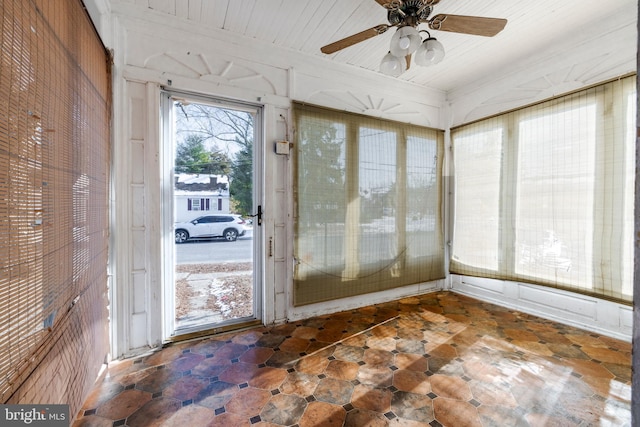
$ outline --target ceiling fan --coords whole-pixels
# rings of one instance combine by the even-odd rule
[[[426,23],[431,30],[436,30],[491,37],[499,33],[507,23],[506,19],[444,14],[438,14],[430,18],[434,7],[441,0],[374,0],[379,4],[387,9],[387,17],[389,24],[382,24],[334,42],[322,47],[321,52],[331,54],[350,46],[384,33],[390,28],[398,27],[392,39],[389,52],[382,60],[380,70],[385,74],[397,76],[410,67],[411,57],[415,52],[415,60],[417,64],[423,66],[435,64],[441,61],[444,56],[444,48],[441,43],[431,36],[427,30],[417,30],[419,24]],[[427,36],[423,41],[420,32],[426,32]]]

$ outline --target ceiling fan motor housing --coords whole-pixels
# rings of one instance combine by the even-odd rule
[[[426,4],[430,2],[423,0],[406,0],[398,3],[392,1],[391,5],[397,6],[388,9],[388,20],[391,26],[403,26],[408,25],[415,27],[421,22],[426,22],[432,11],[432,6]]]

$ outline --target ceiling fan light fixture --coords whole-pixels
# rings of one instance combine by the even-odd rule
[[[383,57],[379,69],[382,74],[397,77],[409,69],[412,56],[418,66],[428,66],[437,64],[443,60],[445,53],[443,45],[429,34],[429,30],[417,30],[421,24],[427,24],[429,29],[434,30],[490,37],[494,36],[504,29],[507,23],[506,19],[447,14],[440,14],[430,17],[434,7],[441,0],[376,0],[377,3],[387,9],[387,16],[388,24],[382,24],[349,36],[321,47],[321,53],[332,54],[340,50],[382,34],[391,28],[397,28],[391,39],[389,53]],[[426,40],[422,40],[421,32],[427,33]]]
[[[427,66],[434,65],[442,61],[444,57],[445,53],[443,45],[436,39],[431,37],[424,40],[418,49],[414,57],[417,65],[422,66]]]
[[[403,58],[399,58],[390,52],[384,56],[380,64],[380,72],[384,74],[389,76],[396,77],[400,76],[406,69],[406,60]]]
[[[415,52],[420,46],[421,38],[417,29],[407,25],[397,29],[391,40],[390,49],[391,54],[399,58],[403,58]]]

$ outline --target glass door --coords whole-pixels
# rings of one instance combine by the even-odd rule
[[[233,329],[260,322],[259,299],[261,285],[258,273],[261,217],[257,214],[261,211],[256,192],[256,171],[257,141],[261,136],[261,107],[167,91],[164,97],[165,133],[166,137],[163,163],[169,180],[165,179],[164,206],[165,254],[167,261],[165,271],[165,334],[169,340]]]

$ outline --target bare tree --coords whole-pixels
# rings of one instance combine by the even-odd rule
[[[254,118],[252,114],[246,112],[227,109],[200,104],[178,104],[178,134],[199,134],[205,141],[215,145],[220,149],[226,149],[230,155],[250,146],[253,146],[254,138]]]
[[[199,104],[176,103],[178,137],[184,140],[195,137],[199,137],[204,144],[208,143],[213,151],[223,152],[232,163],[229,171],[231,200],[234,211],[246,216],[253,214],[253,155],[254,133],[254,116],[247,112]]]

